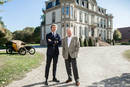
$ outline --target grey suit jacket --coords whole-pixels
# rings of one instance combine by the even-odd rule
[[[80,46],[79,41],[77,37],[72,37],[69,48],[68,45],[68,39],[66,36],[62,41],[62,54],[64,59],[68,59],[68,52],[70,54],[71,58],[77,58],[78,56],[78,54]]]

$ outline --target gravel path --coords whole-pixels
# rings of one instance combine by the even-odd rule
[[[78,65],[80,80],[81,84],[80,87],[87,87],[93,83],[96,82],[98,82],[105,79],[117,76],[119,76],[124,73],[130,73],[130,68],[129,70],[130,64],[130,62],[123,58],[122,53],[126,50],[130,49],[130,46],[110,46],[108,47],[94,47],[80,48],[80,51],[79,56],[77,60],[78,61]],[[35,69],[25,75],[27,76],[21,80],[15,81],[14,81],[6,87],[46,87],[44,84],[45,62],[46,61],[44,61],[41,66],[36,69]],[[52,72],[50,72],[49,83],[49,87],[75,87],[75,85],[74,80],[72,83],[66,84],[64,82],[67,78],[67,76],[64,64],[64,60],[60,54],[59,58],[57,72],[57,78],[60,79],[61,82],[57,84],[58,83],[55,83],[51,82],[52,76]],[[45,54],[46,52],[46,48],[37,48],[37,51]],[[52,71],[52,69],[49,70]]]

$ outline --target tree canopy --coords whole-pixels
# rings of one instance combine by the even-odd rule
[[[122,35],[118,29],[114,31],[113,37],[115,41],[118,41],[122,39]]]
[[[2,5],[12,0],[0,0],[0,5]]]
[[[0,21],[0,45],[2,45],[6,43],[8,41],[12,39],[12,34],[9,30],[5,28],[4,22],[1,20]]]
[[[18,30],[14,32],[13,33],[13,39],[17,40],[21,40],[27,43],[40,43],[40,26],[39,26],[35,28],[33,27],[27,27],[22,30]]]

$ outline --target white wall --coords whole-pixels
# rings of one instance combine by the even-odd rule
[[[46,15],[46,22],[47,26],[48,24],[52,24],[52,13],[55,12],[56,18],[56,23],[59,22],[61,22],[61,8],[57,9],[53,11],[47,12]]]

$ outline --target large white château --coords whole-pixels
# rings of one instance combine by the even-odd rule
[[[59,33],[62,39],[63,38],[66,36],[66,30],[68,27],[72,29],[73,35],[74,35],[80,38],[80,37],[85,38],[92,37],[96,37],[94,38],[101,36],[102,40],[113,39],[112,37],[113,35],[112,31],[113,27],[113,18],[112,14],[107,14],[106,9],[102,8],[103,7],[98,6],[96,0],[49,0],[45,2],[46,8],[44,11],[44,15],[45,15],[44,21],[41,26],[41,45],[44,45],[45,41],[45,35],[51,31],[50,27],[52,23],[53,24],[57,24],[58,26],[57,33]]]

